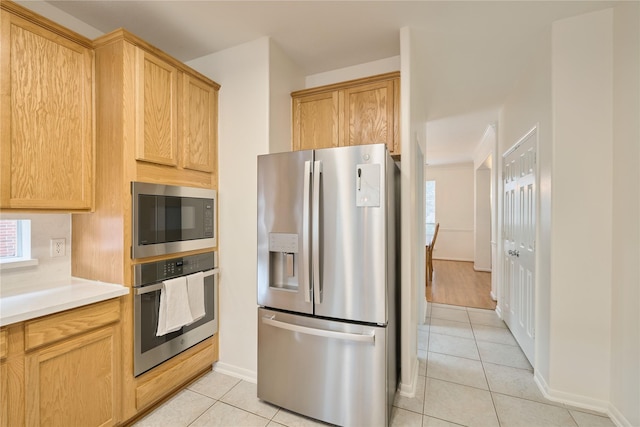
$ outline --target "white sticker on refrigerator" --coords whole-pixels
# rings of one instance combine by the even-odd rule
[[[356,167],[356,207],[380,207],[380,164],[358,164]]]

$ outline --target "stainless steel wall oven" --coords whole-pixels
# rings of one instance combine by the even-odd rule
[[[213,336],[218,330],[218,314],[217,310],[218,286],[217,252],[209,252],[200,254],[139,264],[134,266],[134,375],[137,376],[156,366],[209,337]],[[203,272],[205,317],[172,332],[157,337],[161,293],[164,281]]]

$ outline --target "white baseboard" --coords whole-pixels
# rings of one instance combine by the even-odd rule
[[[398,388],[398,392],[401,396],[409,398],[415,398],[418,379],[419,371],[419,362],[416,356],[412,363],[412,367],[411,384],[407,384],[400,381]]]
[[[213,366],[214,371],[247,381],[253,383],[257,383],[257,372],[248,370],[240,367],[222,362],[216,362]]]
[[[497,301],[498,300],[497,295],[496,296],[492,290],[490,293],[490,296],[493,301]]]
[[[628,419],[614,406],[610,405],[609,409],[608,414],[610,418],[616,426],[621,427],[634,427]]]
[[[450,261],[471,262],[474,262],[474,259],[453,258],[449,257],[435,257],[434,255],[433,260]]]
[[[499,318],[503,320],[504,320],[502,313],[502,312],[501,308],[499,304],[497,304],[496,307],[495,311]]]
[[[492,269],[490,268],[478,268],[474,266],[474,271],[481,272],[487,272],[491,273],[492,271]]]
[[[560,391],[550,388],[543,377],[536,372],[534,374],[534,380],[540,390],[545,398],[552,401],[572,406],[578,408],[585,409],[601,413],[605,415],[610,415],[610,403],[604,400],[591,398],[589,397]]]

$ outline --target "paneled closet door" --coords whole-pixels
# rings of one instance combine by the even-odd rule
[[[503,164],[504,211],[503,216],[503,289],[504,320],[531,364],[534,365],[535,313],[535,240],[536,218],[536,153],[537,127],[527,134],[510,150],[504,155]]]

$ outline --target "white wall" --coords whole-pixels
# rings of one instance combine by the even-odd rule
[[[256,382],[257,373],[257,360],[256,241],[257,183],[256,155],[269,153],[269,38],[261,39],[191,61],[187,64],[221,84],[219,99],[219,213],[220,286],[219,290],[220,306],[220,359],[215,369]]]
[[[290,151],[292,140],[291,130],[292,110],[291,92],[300,89],[304,82],[303,74],[299,67],[291,61],[274,41],[270,39],[269,52],[269,153]]]
[[[400,70],[400,56],[396,56],[379,60],[322,73],[307,76],[305,80],[305,88],[309,88],[331,84],[371,76]]]
[[[494,268],[497,246],[497,236],[496,211],[497,203],[496,194],[498,187],[498,172],[496,167],[498,144],[498,136],[496,132],[496,123],[490,123],[485,130],[473,154],[473,166],[476,172],[475,178],[476,182],[475,197],[475,220],[474,231],[475,235],[474,268],[478,270],[490,271]],[[497,300],[497,274],[492,274],[491,279],[491,297]]]
[[[473,166],[476,171],[476,213],[474,229],[475,235],[474,268],[478,270],[492,271],[491,280],[491,298],[498,300],[498,280],[499,276],[496,269],[496,261],[498,246],[498,235],[497,212],[498,170],[497,163],[499,163],[498,148],[498,135],[496,131],[497,123],[490,123],[487,127],[473,154]],[[488,204],[488,208],[482,207],[478,202],[478,197],[482,197]],[[488,189],[477,188],[484,185],[488,185]],[[488,239],[488,248],[485,246]],[[484,198],[484,193],[489,198]]]
[[[424,202],[424,186],[422,174],[423,157],[420,153],[420,146],[425,145],[426,129],[424,125],[426,118],[422,97],[413,95],[424,93],[419,76],[423,75],[415,53],[416,45],[415,34],[407,27],[403,27],[400,32],[401,71],[400,126],[402,160],[401,167],[401,252],[402,256],[400,264],[401,280],[400,320],[401,326],[401,364],[400,393],[406,396],[413,396],[416,391],[418,372],[417,345],[418,306],[420,300],[424,298],[424,216],[418,218],[419,213],[423,211],[417,205]]]
[[[475,169],[474,178],[474,241],[474,269],[478,271],[491,271],[492,266],[491,241],[491,186],[492,170],[484,165]]]
[[[609,9],[555,22],[552,28],[553,174],[551,257],[551,275],[550,316],[552,320],[549,353],[550,360],[549,391],[553,397],[572,399],[583,405],[606,409],[609,401],[611,344],[612,210],[612,87],[613,79],[612,10]]]
[[[621,425],[640,426],[640,219],[640,142],[640,31],[638,23],[640,19],[640,4],[636,2],[627,2],[614,9],[613,145],[613,203],[612,256],[611,355],[611,393],[612,415]]]
[[[473,163],[456,164],[426,167],[425,180],[436,180],[436,222],[440,223],[439,231],[435,245],[433,255],[434,259],[440,259],[464,261],[474,261],[474,168]]]
[[[8,213],[2,212],[0,219],[23,219],[31,221],[31,257],[38,260],[38,265],[11,269],[1,269],[0,274],[0,296],[6,296],[16,293],[23,292],[27,289],[32,290],[46,288],[59,281],[68,280],[71,276],[71,214],[58,214]],[[66,242],[66,252],[64,256],[54,258],[50,257],[50,242],[51,238],[64,238]]]
[[[551,33],[547,32],[540,35],[539,45],[536,50],[531,52],[531,62],[527,70],[511,93],[501,109],[498,128],[498,154],[495,164],[498,177],[502,176],[502,155],[535,126],[538,125],[537,184],[536,270],[535,343],[535,375],[538,382],[546,384],[549,378],[550,352],[550,331],[551,327],[550,308],[550,298],[551,286],[550,279],[551,197],[552,135],[551,100]],[[496,196],[498,202],[497,217],[497,271],[502,271],[503,240],[500,238],[502,226],[503,186],[502,180],[498,178],[498,188]],[[503,282],[498,282],[498,312],[503,311]]]

